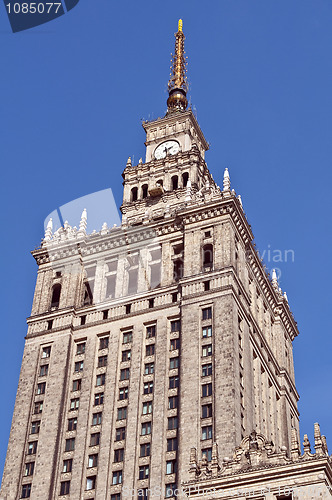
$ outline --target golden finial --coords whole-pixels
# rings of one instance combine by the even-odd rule
[[[186,61],[184,47],[184,43],[185,37],[182,30],[183,26],[183,21],[179,18],[178,25],[178,30],[175,36],[175,51],[172,57],[171,72],[170,79],[168,83],[169,97],[167,101],[168,108],[168,112],[176,111],[177,110],[184,111],[188,104],[186,96],[187,89],[186,66]]]

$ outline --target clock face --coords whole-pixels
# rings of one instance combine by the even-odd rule
[[[180,150],[180,146],[178,142],[174,140],[171,140],[164,142],[158,146],[155,150],[154,155],[156,159],[162,159],[166,157],[168,155],[175,155]]]

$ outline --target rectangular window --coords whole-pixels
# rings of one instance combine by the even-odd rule
[[[40,371],[39,376],[47,376],[48,374],[48,369],[49,365],[47,364],[40,366]]]
[[[202,330],[202,334],[203,338],[213,337],[212,336],[212,327],[210,324],[209,326],[203,327]]]
[[[92,476],[87,478],[86,489],[87,491],[95,489],[96,485],[96,476]]]
[[[148,488],[140,488],[142,489],[138,489],[137,494],[137,500],[148,500]]]
[[[139,467],[139,480],[148,479],[149,477],[149,465],[144,465]]]
[[[82,315],[81,317],[80,315],[80,323],[82,326],[86,324],[86,317],[87,317],[86,315]]]
[[[86,346],[85,342],[81,343],[78,343],[77,345],[77,349],[76,353],[77,355],[82,354],[86,353],[85,352],[85,346]]]
[[[101,386],[105,384],[105,374],[103,373],[104,374],[100,374],[96,376],[96,386]]]
[[[211,426],[206,426],[202,427],[202,440],[212,439],[212,426],[210,425]]]
[[[148,394],[153,393],[153,383],[152,381],[150,382],[144,383],[144,394]]]
[[[72,459],[65,459],[67,460],[63,460],[63,465],[62,472],[64,473],[68,473],[72,471]]]
[[[103,392],[95,394],[94,399],[94,406],[98,406],[103,404],[104,400],[104,393]]]
[[[37,385],[37,392],[36,390],[37,395],[45,394],[46,384],[47,383],[43,382]]]
[[[180,339],[176,338],[178,339],[171,339],[170,344],[170,351],[176,350],[180,348]]]
[[[153,344],[148,344],[150,345],[146,345],[146,356],[150,356],[154,355],[155,351],[155,345]]]
[[[72,451],[75,449],[75,438],[68,438],[70,439],[66,439],[65,446],[65,452]]]
[[[124,458],[124,448],[122,448],[114,450],[114,461],[115,463],[122,462]]]
[[[74,368],[74,372],[79,372],[83,371],[83,367],[84,363],[83,361],[77,361],[79,362],[75,362]]]
[[[177,376],[172,376],[174,377],[169,377],[169,387],[170,389],[175,388],[177,388],[179,385],[179,377]]]
[[[130,369],[128,368],[123,368],[125,369],[121,369],[120,374],[120,378],[121,382],[123,380],[128,380],[130,377]]]
[[[101,424],[102,420],[102,412],[97,412],[99,413],[94,413],[92,417],[92,426],[99,425]]]
[[[140,445],[140,457],[145,457],[150,456],[150,443],[145,443]]]
[[[176,460],[168,460],[170,461],[166,461],[166,474],[172,474],[176,473],[177,468],[177,464]]]
[[[207,459],[208,462],[211,462],[212,458],[212,448],[204,448],[206,449],[202,449],[202,456],[205,455]]]
[[[44,347],[42,350],[42,358],[49,358],[50,356],[51,351],[51,347],[50,346],[48,347]]]
[[[26,498],[30,498],[31,492],[31,482],[30,484],[26,484],[22,486],[22,492],[21,497],[22,499]]]
[[[171,332],[179,332],[181,329],[181,324],[180,320],[174,320],[176,321],[171,321]]]
[[[207,307],[207,308],[202,309],[202,320],[207,320],[212,318],[212,309],[211,307]]]
[[[25,464],[24,476],[29,476],[33,475],[34,471],[34,468],[35,462],[30,462]]]
[[[28,455],[31,455],[36,454],[37,448],[37,443],[38,443],[37,441],[33,441],[33,442],[28,443]]]
[[[43,403],[42,401],[40,402],[36,402],[34,405],[34,414],[38,414],[42,413],[43,407]]]
[[[124,350],[126,351],[122,351],[122,362],[129,361],[130,361],[131,357],[131,350]]]
[[[144,402],[143,404],[143,408],[142,412],[144,416],[146,414],[151,414],[152,412],[152,402],[150,401],[146,402]]]
[[[175,497],[175,492],[177,488],[177,487],[176,483],[170,483],[165,485],[165,497],[168,498]]]
[[[62,483],[60,483],[60,495],[69,495],[70,489],[70,481],[62,481]]]
[[[151,338],[155,337],[156,333],[156,325],[154,325],[146,327],[146,338]]]
[[[128,398],[128,387],[124,387],[119,389],[119,400],[123,400]]]
[[[76,392],[77,391],[81,390],[81,379],[75,379],[77,380],[73,380],[73,386],[72,391]]]
[[[206,397],[212,395],[212,383],[208,383],[210,384],[206,384],[202,385],[202,397]]]
[[[122,408],[118,408],[117,413],[117,420],[122,420],[127,418],[127,407],[120,407]]]
[[[107,366],[107,359],[108,359],[107,355],[102,356],[98,357],[98,368]]]
[[[168,420],[168,430],[178,429],[178,418],[176,417],[169,417]]]
[[[111,496],[111,500],[121,500],[121,494],[119,493],[115,493],[117,494],[112,494]]]
[[[31,434],[38,434],[40,430],[40,421],[41,420],[32,422],[31,427]]]
[[[77,426],[77,418],[75,417],[76,418],[72,418],[68,419],[68,426],[67,430],[70,431],[76,430]]]
[[[79,406],[79,398],[73,398],[72,400],[71,398],[70,405],[70,410],[78,410]]]
[[[91,434],[90,439],[90,446],[98,446],[100,442],[100,432]]]
[[[179,366],[179,357],[173,357],[175,358],[170,358],[170,364],[169,368],[172,369],[178,368]]]
[[[210,363],[202,365],[202,375],[203,377],[212,375],[212,363]]]
[[[126,429],[125,427],[121,427],[116,429],[116,434],[115,441],[120,441],[125,439],[125,433]]]
[[[122,482],[122,470],[118,471],[115,471],[113,472],[112,483],[114,485],[123,483]]]
[[[93,455],[89,455],[88,460],[88,468],[97,467],[98,465],[98,454],[91,454]]]
[[[153,374],[154,372],[154,363],[147,363],[145,364],[144,375]]]
[[[212,404],[207,404],[202,406],[202,418],[207,418],[212,417]]]
[[[141,435],[147,435],[151,434],[151,422],[145,422],[141,424]]]
[[[203,346],[202,349],[202,355],[203,357],[212,356],[212,344],[208,344],[210,345]]]
[[[124,332],[123,335],[123,344],[130,343],[132,342],[133,335],[132,331],[128,332]]]
[[[168,409],[174,409],[178,407],[178,396],[172,396],[168,398]]]
[[[167,440],[167,450],[168,452],[172,451],[176,451],[178,447],[178,445],[177,438],[170,438],[168,439]]]
[[[99,350],[105,349],[108,348],[109,344],[109,337],[102,337],[101,339],[100,337],[99,344]]]

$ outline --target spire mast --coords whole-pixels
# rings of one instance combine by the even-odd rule
[[[167,101],[168,113],[176,111],[184,111],[187,107],[188,103],[186,95],[188,89],[187,82],[187,70],[186,72],[187,65],[185,56],[184,45],[185,37],[183,33],[183,23],[181,18],[178,23],[178,30],[175,34],[175,51],[172,57],[171,72],[168,84],[169,97]]]

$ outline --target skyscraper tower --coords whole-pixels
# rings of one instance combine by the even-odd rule
[[[300,460],[298,414],[291,341],[299,334],[286,297],[281,292],[275,274],[268,276],[255,249],[252,232],[245,215],[240,198],[231,188],[229,173],[225,170],[222,189],[215,182],[204,160],[208,145],[187,100],[186,65],[182,24],[180,20],[172,61],[167,112],[163,118],[142,123],[146,134],[146,159],[135,165],[128,159],[123,175],[122,225],[109,229],[105,224],[99,233],[86,234],[88,212],[83,211],[78,231],[67,223],[54,232],[51,219],[41,246],[32,252],[38,266],[38,276],[26,340],[1,493],[6,500],[29,498],[35,500],[72,499],[117,500],[134,497],[174,497],[186,494],[178,491],[181,486],[217,480],[224,471],[220,461],[222,456],[233,474],[231,457],[237,446],[237,457],[248,457],[247,469],[258,463],[263,449],[276,466],[281,459],[284,466],[294,459]],[[326,443],[316,426],[318,456],[328,462]]]

